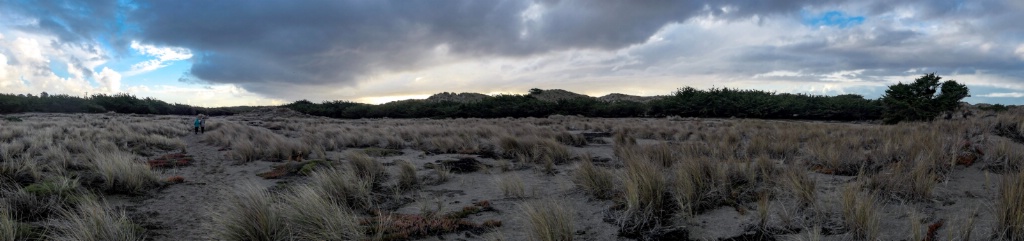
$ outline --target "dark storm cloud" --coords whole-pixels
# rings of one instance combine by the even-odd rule
[[[781,1],[768,4],[761,1],[679,1],[573,0],[532,2],[523,0],[485,1],[282,1],[256,2],[239,1],[157,1],[139,5],[139,9],[132,12],[130,20],[142,30],[139,37],[147,43],[186,47],[197,53],[191,73],[201,79],[217,83],[238,83],[252,91],[268,94],[281,89],[267,83],[285,81],[297,84],[355,83],[360,76],[382,71],[399,71],[419,69],[437,64],[437,49],[444,49],[454,56],[465,58],[500,56],[526,56],[565,49],[616,49],[643,42],[666,24],[684,21],[698,14],[708,14],[732,17],[779,13],[798,10],[804,1]],[[731,12],[721,9],[727,5],[732,6]]]

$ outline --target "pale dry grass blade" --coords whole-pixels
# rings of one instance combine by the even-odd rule
[[[240,186],[235,193],[228,197],[222,211],[213,216],[215,227],[214,229],[218,237],[224,240],[239,241],[250,240],[273,241],[282,241],[291,239],[288,229],[288,223],[281,211],[274,208],[274,197],[263,188],[252,183],[248,183]]]
[[[642,158],[629,158],[624,160],[626,165],[623,181],[624,188],[623,195],[625,203],[625,208],[618,222],[620,226],[627,230],[635,231],[656,226],[660,223],[661,218],[667,213],[665,202],[667,197],[668,181],[661,169],[661,165]]]
[[[843,219],[855,238],[859,239],[874,240],[878,237],[880,230],[880,221],[877,215],[875,194],[865,195],[860,194],[860,185],[854,183],[843,188],[841,195],[841,203]]]
[[[522,217],[526,221],[531,240],[546,241],[569,241],[573,240],[575,231],[573,210],[571,210],[569,205],[556,200],[540,200],[523,204],[522,208]]]
[[[63,214],[62,222],[59,224],[54,236],[47,238],[52,240],[85,241],[124,240],[144,240],[144,229],[131,221],[125,213],[115,211],[93,199],[84,199],[78,206],[77,210],[66,210]]]
[[[284,202],[289,205],[283,211],[296,238],[307,240],[361,240],[365,238],[358,216],[346,207],[340,206],[337,201],[332,200],[322,190],[307,186],[299,186],[293,190],[292,195],[284,197]]]
[[[326,198],[333,200],[346,207],[353,209],[366,210],[372,206],[372,183],[368,180],[358,178],[356,174],[351,171],[344,169],[328,168],[315,171],[310,175],[310,181],[308,185],[327,196]]]
[[[1004,176],[1001,184],[999,193],[996,199],[996,216],[997,234],[1003,238],[1016,241],[1020,240],[1024,240],[1024,172],[1020,172]]]
[[[495,182],[498,187],[502,192],[505,197],[519,199],[528,197],[525,185],[522,179],[518,175],[514,174],[507,174],[495,178]]]
[[[131,154],[117,151],[113,152],[108,152],[94,151],[91,158],[93,169],[98,172],[104,181],[104,190],[112,192],[140,193],[153,187],[158,183],[159,179],[156,174],[150,170],[149,166],[140,162],[134,160],[135,156]]]
[[[573,176],[575,182],[583,188],[587,192],[599,199],[606,199],[611,198],[614,193],[615,176],[611,171],[595,166],[588,155],[584,155],[579,163],[579,167]]]

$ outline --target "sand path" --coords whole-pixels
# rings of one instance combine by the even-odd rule
[[[226,156],[227,151],[202,141],[202,134],[181,137],[187,143],[186,152],[195,159],[193,165],[165,170],[156,170],[162,178],[181,175],[185,179],[184,183],[172,185],[159,190],[147,198],[126,207],[130,214],[149,231],[148,240],[215,240],[213,214],[219,211],[225,199],[239,183],[254,182],[267,186],[275,185],[274,181],[263,180],[254,174],[268,170],[272,163],[266,162],[255,162],[240,164]]]

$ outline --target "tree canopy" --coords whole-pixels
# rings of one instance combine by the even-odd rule
[[[941,77],[931,73],[926,74],[909,84],[900,83],[890,86],[881,100],[884,107],[883,121],[888,124],[894,124],[903,121],[930,121],[943,112],[950,112],[958,109],[960,100],[969,96],[969,90],[965,85],[958,83],[954,80],[950,80],[940,83]]]

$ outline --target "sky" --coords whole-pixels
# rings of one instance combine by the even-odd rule
[[[312,101],[343,100],[374,104],[395,100],[426,97],[439,92],[461,92],[521,94],[532,88],[561,89],[594,96],[616,93],[635,95],[668,95],[679,88],[689,86],[702,89],[722,87],[820,95],[859,94],[872,99],[881,97],[889,84],[908,83],[929,72],[967,85],[971,91],[970,103],[1024,104],[1024,21],[1024,1],[1016,0],[849,0],[714,0],[696,1],[642,0],[273,0],[162,1],[100,0],[0,0],[0,93],[40,93],[77,95],[122,93],[199,106],[278,105],[304,99]]]

